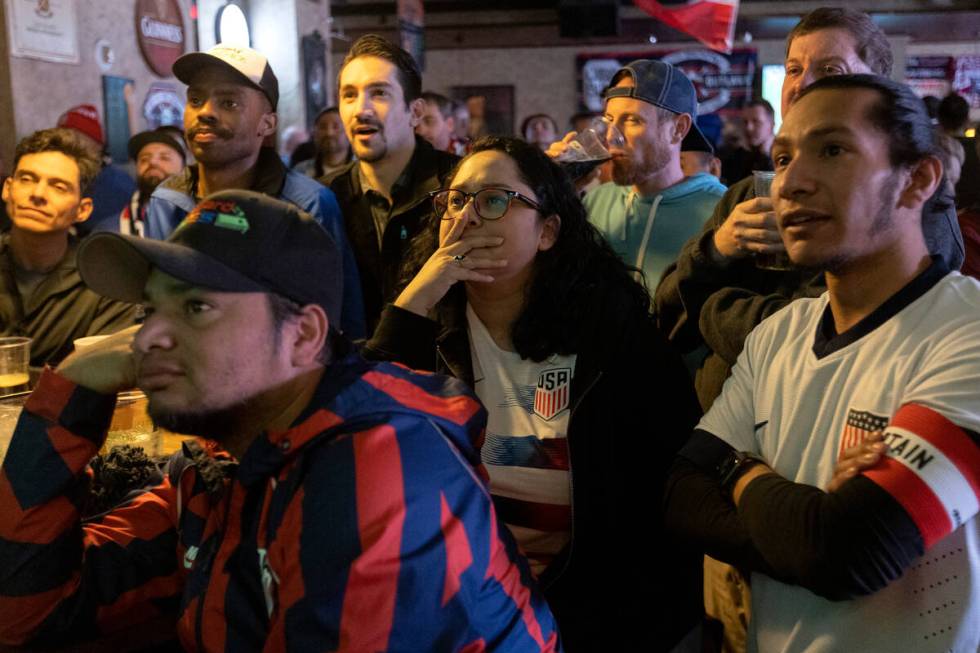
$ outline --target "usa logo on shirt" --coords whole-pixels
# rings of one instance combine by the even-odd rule
[[[558,368],[543,371],[539,376],[534,399],[534,413],[546,421],[550,420],[568,407],[570,399],[570,385],[572,376],[570,368]]]
[[[868,411],[857,410],[850,407],[842,435],[839,456],[846,449],[858,445],[871,433],[883,431],[888,424],[888,417],[877,415]]]

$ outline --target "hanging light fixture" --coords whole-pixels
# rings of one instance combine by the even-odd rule
[[[216,16],[215,29],[215,38],[218,43],[247,47],[251,47],[250,32],[248,22],[244,12],[239,5],[230,1],[220,8]]]

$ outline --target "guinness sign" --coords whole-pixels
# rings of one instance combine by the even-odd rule
[[[171,67],[176,59],[185,52],[186,36],[182,14],[177,0],[136,0],[136,32],[139,45],[144,58],[153,72],[162,77],[168,77],[172,75]]]

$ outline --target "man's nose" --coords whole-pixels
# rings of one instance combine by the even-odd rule
[[[133,349],[140,354],[147,354],[156,349],[169,350],[173,348],[175,344],[171,326],[166,318],[156,310],[147,314],[141,327],[137,332],[133,341]]]
[[[31,187],[30,200],[37,205],[42,205],[47,203],[47,195],[50,189],[50,187],[45,182],[41,181],[34,184],[32,188]]]
[[[796,156],[778,172],[773,182],[774,195],[782,199],[790,200],[809,193],[813,190],[814,182],[809,163],[807,162],[806,157]]]
[[[374,104],[369,93],[358,93],[356,98],[354,101],[354,109],[355,113],[358,117],[365,116],[373,116],[374,110]]]
[[[800,94],[804,90],[818,79],[812,68],[806,67],[800,74],[793,83],[794,84],[790,98],[789,104],[793,104]]]
[[[210,97],[202,102],[197,109],[197,121],[206,122],[214,121],[216,118],[215,110],[216,104]]]

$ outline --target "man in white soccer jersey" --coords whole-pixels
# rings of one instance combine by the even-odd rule
[[[781,235],[794,265],[824,270],[829,291],[818,298],[797,300],[759,325],[749,337],[728,382],[673,466],[667,497],[668,523],[702,544],[710,555],[752,570],[753,605],[748,649],[767,651],[976,651],[980,643],[980,520],[977,516],[980,472],[980,283],[949,270],[928,252],[921,229],[921,208],[938,187],[942,174],[925,108],[907,87],[879,76],[844,75],[824,78],[810,86],[790,110],[771,151],[776,167],[773,200]],[[875,465],[853,457],[852,446],[862,441],[879,443],[868,447]],[[835,465],[846,448],[850,461],[835,478]]]

